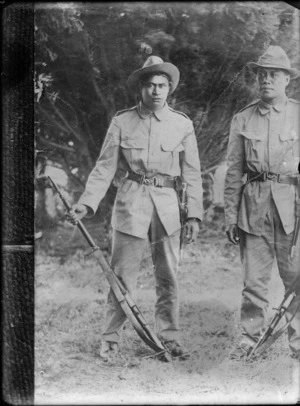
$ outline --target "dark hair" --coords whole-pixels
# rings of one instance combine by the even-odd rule
[[[169,84],[172,83],[170,76],[164,72],[159,71],[155,72],[155,71],[153,72],[149,72],[142,75],[141,76],[139,80],[139,83],[142,85],[148,82],[151,77],[156,76],[162,76],[166,78],[168,80]]]

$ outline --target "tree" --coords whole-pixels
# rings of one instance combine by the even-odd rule
[[[64,3],[39,5],[36,9],[36,137],[38,156],[48,158],[62,166],[76,186],[81,191],[98,155],[110,121],[116,111],[133,105],[136,101],[126,86],[127,77],[143,63],[151,53],[177,65],[181,73],[181,81],[175,93],[171,95],[169,102],[172,107],[187,113],[194,122],[203,172],[207,173],[213,170],[225,156],[230,123],[232,115],[256,96],[255,78],[245,66],[248,61],[257,59],[270,44],[282,45],[293,62],[299,66],[299,56],[298,52],[299,34],[298,29],[299,11],[283,2],[200,2],[199,3]],[[290,92],[299,96],[299,85],[295,82]]]

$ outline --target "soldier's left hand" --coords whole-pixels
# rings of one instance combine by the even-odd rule
[[[186,226],[186,243],[189,244],[195,242],[196,239],[199,232],[199,228],[198,221],[195,219],[188,219]]]

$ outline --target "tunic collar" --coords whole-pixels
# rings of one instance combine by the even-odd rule
[[[264,115],[268,113],[273,109],[278,112],[281,112],[285,110],[287,105],[288,99],[287,97],[286,97],[283,102],[279,103],[275,105],[271,105],[261,100],[260,101],[258,105],[259,110],[262,115]]]
[[[139,115],[142,119],[145,119],[153,115],[160,121],[166,119],[168,115],[169,111],[169,107],[167,103],[165,103],[164,107],[159,110],[152,112],[152,111],[147,109],[140,101],[137,107],[137,111]]]

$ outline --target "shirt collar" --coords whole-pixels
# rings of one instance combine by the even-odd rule
[[[169,107],[167,103],[165,103],[164,107],[157,111],[153,112],[145,107],[142,102],[139,102],[138,106],[137,107],[137,111],[139,115],[142,119],[145,119],[149,117],[153,114],[159,121],[164,120],[167,116],[169,112]]]
[[[287,105],[288,98],[286,97],[282,102],[275,105],[271,105],[261,100],[260,101],[258,105],[259,110],[262,115],[269,113],[272,108],[276,111],[279,112],[281,112],[285,110]]]

